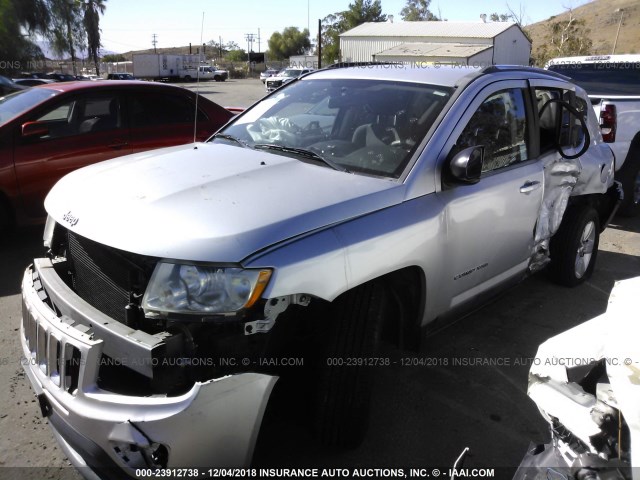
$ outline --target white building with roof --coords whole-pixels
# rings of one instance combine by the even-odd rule
[[[415,21],[411,22],[370,22],[362,24],[340,35],[341,62],[363,62],[440,63],[486,66],[496,64],[529,65],[531,43],[519,26],[512,22],[461,22],[439,21]]]

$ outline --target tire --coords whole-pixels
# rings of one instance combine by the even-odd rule
[[[222,81],[222,78],[219,76],[215,76],[214,79],[217,83],[218,82]]]
[[[184,77],[184,81],[187,82],[191,82],[192,80],[191,76],[187,75]]]
[[[570,287],[576,286],[582,283],[590,277],[594,269],[598,251],[600,226],[598,213],[591,206],[569,206],[564,214],[562,223],[557,233],[550,240],[550,254],[551,262],[549,266],[549,271],[553,280],[562,285]]]
[[[333,320],[325,352],[320,359],[322,363],[319,367],[314,417],[315,431],[321,443],[331,447],[355,448],[362,442],[368,428],[370,402],[373,380],[373,367],[369,365],[337,365],[330,360],[364,359],[373,357],[377,354],[384,313],[384,293],[379,283],[368,283],[355,288],[334,300],[331,310]]]
[[[634,217],[640,214],[640,158],[633,158],[628,157],[621,169],[618,177],[622,184],[624,192],[624,198],[619,208],[618,213],[624,217]]]

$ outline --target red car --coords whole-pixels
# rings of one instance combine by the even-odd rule
[[[114,82],[76,82],[48,84],[21,91],[0,99],[0,230],[14,223],[21,225],[43,222],[45,215],[43,201],[50,188],[64,175],[78,168],[115,157],[157,148],[189,143],[194,138],[195,93],[179,87],[136,81]],[[196,139],[202,142],[228,121],[234,114],[200,95],[198,99],[198,116],[196,128]]]

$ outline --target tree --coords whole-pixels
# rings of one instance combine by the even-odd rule
[[[405,7],[401,10],[400,15],[404,21],[434,21],[441,20],[428,9],[432,0],[407,0]]]
[[[100,76],[99,65],[99,49],[101,45],[100,36],[101,32],[99,26],[99,19],[101,14],[104,14],[105,8],[105,0],[84,0],[83,8],[84,8],[83,22],[87,37],[88,56],[92,61],[94,63],[96,75]]]
[[[103,62],[120,62],[127,61],[127,59],[124,55],[120,54],[107,54],[102,57]]]
[[[586,28],[584,19],[577,19],[573,14],[572,10],[569,8],[567,17],[552,22],[548,25],[544,43],[537,53],[534,58],[536,64],[542,66],[553,57],[580,56],[588,55],[591,51],[592,47],[592,42],[589,38],[590,31]]]
[[[213,48],[213,49],[221,60],[225,56],[230,52],[234,50],[241,50],[240,46],[234,41],[230,41],[225,44],[225,43],[216,42],[215,40],[210,40],[207,44],[207,46]]]
[[[490,20],[493,22],[507,22],[511,20],[512,18],[511,14],[504,14],[492,13],[490,16]]]
[[[50,39],[52,48],[57,54],[62,55],[69,52],[72,62],[73,74],[77,75],[76,60],[76,50],[77,48],[82,50],[85,46],[85,35],[81,5],[73,0],[49,0],[52,23],[48,38]]]
[[[286,59],[294,55],[302,55],[312,46],[309,37],[309,32],[306,28],[302,32],[296,27],[286,27],[282,33],[274,32],[268,41],[269,53],[269,58],[279,60]]]
[[[248,59],[247,53],[245,50],[241,49],[236,49],[228,52],[226,56],[226,60],[232,62],[238,62],[247,61]]]
[[[339,43],[339,35],[365,22],[385,22],[387,19],[386,15],[382,14],[381,0],[356,0],[350,5],[348,10],[328,15],[322,21],[322,55],[323,63],[327,64],[332,63],[340,58]]]
[[[44,59],[44,55],[39,47],[29,39],[30,35],[38,33],[42,34],[46,33],[50,22],[50,17],[47,3],[43,0],[0,0],[0,58],[3,64],[1,73],[9,76],[15,72],[30,68],[28,64],[34,60]]]

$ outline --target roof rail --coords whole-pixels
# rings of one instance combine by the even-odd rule
[[[491,74],[501,72],[521,72],[538,73],[544,75],[554,77],[563,80],[571,80],[570,78],[557,72],[551,71],[537,67],[526,66],[516,65],[493,65],[484,68],[481,72],[483,74]]]

